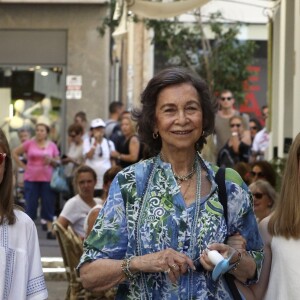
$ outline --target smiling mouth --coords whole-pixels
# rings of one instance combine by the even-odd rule
[[[193,131],[190,130],[186,131],[188,130],[184,131],[170,131],[174,134],[181,135],[185,135],[190,133]]]

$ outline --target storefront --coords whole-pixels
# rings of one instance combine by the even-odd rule
[[[17,128],[27,126],[31,130],[35,123],[42,118],[49,123],[52,129],[52,137],[64,149],[66,131],[76,112],[85,111],[89,120],[96,117],[106,118],[108,113],[109,97],[109,75],[110,71],[109,48],[109,36],[101,37],[97,29],[100,25],[107,12],[107,5],[102,1],[56,1],[49,4],[41,0],[33,4],[28,1],[23,1],[19,4],[14,1],[0,1],[0,96],[1,100],[0,121],[0,126],[9,133],[11,142],[15,143]],[[81,85],[74,87],[80,91],[66,94],[66,78],[70,75],[80,79]]]

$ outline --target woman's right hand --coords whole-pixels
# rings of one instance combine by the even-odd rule
[[[155,253],[133,258],[130,264],[130,270],[134,273],[141,272],[152,273],[158,272],[162,272],[166,273],[169,277],[172,283],[176,283],[180,276],[184,274],[188,271],[188,267],[195,271],[195,267],[192,260],[184,254],[176,251],[173,249],[169,248]]]

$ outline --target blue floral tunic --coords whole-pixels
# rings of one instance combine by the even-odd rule
[[[174,177],[170,164],[162,161],[159,156],[135,164],[121,171],[114,180],[111,186],[108,198],[95,223],[94,228],[84,244],[84,253],[81,258],[79,265],[101,258],[110,259],[122,259],[134,255],[139,256],[170,248],[185,254],[194,261],[209,244],[215,242],[223,243],[227,236],[239,231],[247,241],[247,251],[255,259],[257,266],[257,276],[255,282],[260,274],[263,257],[263,246],[254,216],[252,199],[246,185],[235,171],[231,169],[226,169],[226,185],[228,200],[228,229],[223,214],[223,208],[218,199],[218,189],[214,179],[216,167],[204,162],[199,155],[198,180],[202,181],[199,175],[200,166],[206,170],[208,178],[212,185],[209,195],[202,198],[198,197],[190,207],[186,206],[178,185]],[[198,267],[197,271],[189,270],[185,275],[181,276],[177,285],[172,284],[164,273],[138,273],[136,280],[132,283],[126,282],[119,286],[117,299],[231,299],[231,295],[223,278],[216,282],[212,280],[211,273]]]

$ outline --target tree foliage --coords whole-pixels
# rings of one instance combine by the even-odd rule
[[[175,65],[179,65],[187,67],[195,71],[209,83],[212,92],[216,94],[227,88],[233,92],[238,103],[244,102],[244,83],[248,81],[248,79],[251,74],[247,67],[253,63],[256,46],[254,41],[241,41],[236,38],[242,25],[241,23],[229,23],[225,24],[219,22],[220,14],[216,14],[212,15],[208,24],[210,29],[214,35],[214,39],[209,40],[205,35],[204,28],[200,15],[195,13],[197,22],[187,24],[180,22],[175,17],[173,21],[167,20],[147,20],[146,24],[148,28],[153,28],[155,35],[153,40],[158,58],[161,57],[161,67]]]

